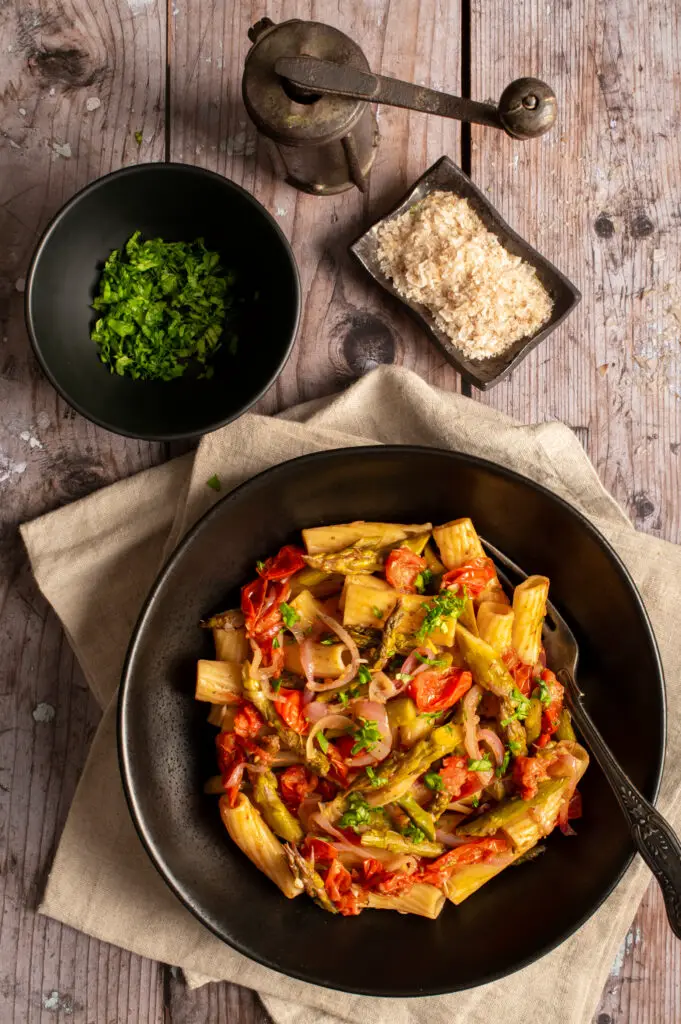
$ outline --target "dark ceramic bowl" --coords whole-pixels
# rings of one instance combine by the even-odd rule
[[[203,782],[215,772],[214,729],[206,723],[206,708],[193,700],[196,659],[212,656],[210,638],[196,626],[201,618],[238,602],[238,587],[253,576],[254,562],[299,537],[301,527],[358,519],[437,523],[469,514],[482,534],[528,571],[550,575],[553,600],[572,626],[581,648],[579,677],[590,713],[630,778],[652,800],[657,794],[665,742],[665,703],[660,661],[648,618],[629,575],[603,537],[574,509],[542,487],[490,463],[456,453],[416,447],[380,447],[323,452],[291,461],[265,472],[222,499],[189,533],[158,578],[135,629],[124,670],[119,703],[119,753],[124,786],[138,832],[158,870],[185,905],[224,941],[264,965],[311,983],[364,994],[397,997],[435,994],[468,988],[508,974],[548,953],[590,917],[614,887],[632,858],[633,848],[616,800],[594,761],[580,784],[584,810],[576,838],[552,834],[545,853],[534,862],[508,869],[459,906],[447,905],[437,921],[368,910],[355,919],[329,916],[304,897],[290,901],[245,858],[228,837],[220,821],[216,798],[203,795]]]
[[[403,304],[446,358],[461,374],[463,378],[481,390],[485,390],[500,382],[541,342],[548,337],[579,303],[581,295],[577,288],[552,264],[509,227],[486,197],[463,171],[444,155],[421,176],[389,214],[376,222],[350,246],[350,251],[376,282]],[[425,306],[407,299],[397,291],[391,280],[381,269],[377,255],[377,229],[383,224],[406,212],[433,191],[448,191],[469,201],[487,229],[497,235],[502,245],[511,253],[519,256],[535,269],[538,277],[553,299],[553,311],[547,324],[534,334],[519,340],[502,355],[482,360],[473,360],[463,354],[456,345],[438,326],[429,310]]]
[[[111,431],[139,438],[165,440],[194,436],[217,428],[239,416],[263,395],[282,371],[293,345],[301,309],[298,271],[288,242],[271,215],[245,190],[220,175],[188,165],[159,163],[131,166],[99,179],[74,196],[53,219],[38,244],[27,278],[26,317],[29,336],[43,371],[60,394],[81,414]],[[110,374],[89,335],[97,315],[91,307],[103,265],[112,250],[121,247],[137,228],[145,238],[192,241],[202,236],[209,248],[220,252],[222,265],[237,272],[236,294],[241,300],[233,327],[239,337],[236,355],[225,344],[213,361],[215,373],[211,380],[202,380],[190,372],[175,380],[145,382]]]

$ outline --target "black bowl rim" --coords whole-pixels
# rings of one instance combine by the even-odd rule
[[[590,910],[564,931],[537,956],[530,956],[518,961],[511,969],[494,971],[467,985],[435,987],[426,991],[400,987],[398,982],[392,989],[353,988],[329,984],[309,975],[304,971],[283,970],[274,962],[223,933],[204,919],[200,910],[182,890],[165,867],[162,852],[147,832],[137,805],[128,757],[129,742],[126,729],[127,701],[132,665],[149,615],[166,580],[207,522],[220,515],[225,504],[238,500],[249,487],[256,486],[266,477],[284,473],[291,464],[314,466],[321,461],[346,456],[351,451],[361,458],[365,455],[409,453],[427,455],[438,454],[454,460],[481,467],[508,479],[518,481],[557,502],[577,519],[619,570],[637,607],[656,663],[660,697],[660,729],[662,741],[657,768],[649,797],[652,804],[657,800],[664,766],[667,736],[667,712],[665,679],[660,653],[650,619],[638,589],[623,561],[600,531],[575,507],[551,490],[525,476],[484,458],[446,449],[416,445],[372,445],[367,447],[330,449],[301,456],[276,465],[252,477],[221,498],[188,531],[159,573],[145,602],[133,631],[123,666],[117,704],[117,744],[119,765],[124,793],[135,829],[154,866],[174,894],[199,921],[225,943],[247,957],[274,971],[307,983],[359,995],[390,998],[414,998],[463,991],[507,977],[539,960],[576,933],[596,912],[616,888],[634,859],[636,849],[632,846],[622,868]]]
[[[506,379],[531,351],[546,339],[574,310],[581,300],[581,292],[549,259],[531,245],[508,224],[488,198],[468,175],[445,154],[419,176],[391,209],[362,232],[348,247],[351,254],[377,284],[396,299],[425,332],[430,341],[438,348],[448,362],[461,374],[462,378],[480,390],[485,391]],[[445,336],[431,320],[431,316],[427,309],[401,295],[387,276],[376,271],[362,250],[378,226],[407,211],[416,202],[414,194],[424,183],[428,186],[426,195],[436,188],[428,180],[437,173],[441,167],[445,168],[455,182],[463,182],[495,223],[503,245],[504,237],[513,241],[523,250],[525,260],[532,265],[540,264],[573,297],[564,312],[527,339],[514,355],[505,362],[494,376],[484,380],[476,374],[474,362],[466,358],[457,348],[455,342]],[[461,196],[461,191],[453,184],[450,191]]]
[[[24,303],[24,317],[32,349],[44,374],[55,389],[68,404],[88,420],[118,435],[152,441],[169,441],[196,438],[229,424],[249,410],[270,389],[282,372],[291,354],[300,325],[302,296],[299,270],[291,245],[276,220],[263,204],[244,188],[223,175],[205,168],[179,162],[160,161],[135,164],[117,169],[90,182],[71,197],[50,220],[40,237],[31,259],[26,279]],[[41,256],[55,230],[82,198],[107,185],[111,179],[147,173],[153,171],[163,173],[167,170],[182,171],[189,174],[218,181],[246,198],[275,230],[291,265],[295,295],[295,320],[289,341],[274,371],[253,398],[232,414],[191,431],[134,433],[88,411],[68,394],[55,377],[42,351],[33,323],[32,302],[35,276]]]

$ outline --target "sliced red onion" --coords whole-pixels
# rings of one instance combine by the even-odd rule
[[[336,828],[330,822],[323,809],[320,808],[318,811],[310,815],[309,819],[310,825],[315,825],[323,831],[327,833],[340,842],[345,844],[347,841],[344,835]]]
[[[564,794],[557,820],[561,831],[566,835],[576,835],[575,831],[569,823],[568,818],[569,805],[578,783],[584,770],[581,762],[568,751],[564,751],[546,770],[551,777],[567,777],[569,781]]]
[[[353,725],[352,719],[344,715],[334,714],[328,714],[320,719],[312,726],[306,742],[306,755],[309,761],[314,755],[315,751],[314,740],[318,733],[328,729],[351,729]]]
[[[309,722],[313,724],[321,719],[331,713],[330,709],[328,704],[317,700],[313,700],[306,704],[305,707],[304,713]]]
[[[311,819],[313,815],[317,813],[321,799],[318,793],[317,795],[309,795],[304,798],[298,809],[298,816],[306,832],[312,828]]]
[[[306,688],[314,689],[314,677],[312,655],[312,641],[309,637],[304,639],[299,645],[299,649],[301,664],[306,680]]]
[[[246,763],[242,761],[235,765],[224,783],[225,789],[240,786],[242,781]]]
[[[442,829],[436,829],[435,836],[438,841],[449,848],[454,848],[471,842],[470,837],[462,837],[456,836]]]
[[[346,645],[351,657],[351,661],[341,676],[336,679],[321,683],[308,682],[308,687],[317,692],[321,692],[342,687],[355,678],[358,670],[360,659],[359,651],[355,642],[350,635],[338,621],[319,610],[318,618],[333,632],[338,636],[342,643]]]
[[[407,874],[412,874],[418,869],[418,862],[416,856],[404,854],[394,854],[382,849],[357,846],[344,839],[341,841],[336,841],[329,843],[339,852],[360,861],[372,859],[380,861],[387,872],[403,872]]]
[[[479,760],[481,755],[477,739],[477,727],[479,723],[479,718],[476,712],[478,704],[482,696],[482,689],[475,683],[468,691],[463,700],[464,732],[464,745],[469,758],[473,760]]]
[[[495,758],[497,765],[501,765],[505,755],[503,742],[496,733],[489,729],[479,729],[477,732],[477,740],[486,744],[492,752]]]
[[[391,751],[393,741],[386,709],[384,705],[378,702],[369,700],[357,700],[353,702],[352,709],[353,714],[356,718],[375,722],[381,739],[373,749],[346,759],[348,766],[359,767],[379,762],[386,758]]]

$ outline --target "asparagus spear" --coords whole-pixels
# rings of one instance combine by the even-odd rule
[[[426,811],[420,806],[411,793],[406,793],[395,802],[403,809],[411,820],[413,824],[423,832],[429,840],[435,841],[435,827],[433,819],[430,813]]]
[[[276,778],[271,770],[256,775],[253,785],[253,796],[267,824],[275,833],[288,842],[295,843],[303,842],[304,834],[303,830],[297,819],[292,815],[279,796]]]
[[[439,857],[444,851],[444,845],[431,841],[414,842],[401,834],[390,830],[381,831],[377,830],[366,830],[360,837],[361,845],[366,847],[383,849],[395,854],[413,854],[417,856],[432,857]]]
[[[245,696],[250,700],[265,719],[273,727],[284,743],[291,751],[304,758],[311,768],[318,774],[323,776],[327,775],[330,769],[329,761],[321,751],[315,751],[312,757],[307,758],[305,740],[285,724],[276,710],[272,701],[263,693],[261,683],[250,675],[250,665],[246,661],[243,672],[243,686]]]
[[[385,623],[382,634],[377,658],[373,668],[381,671],[398,648],[397,636],[400,622],[403,616],[402,602],[399,598],[393,611],[389,616]]]
[[[559,741],[568,741],[575,742],[576,736],[572,724],[570,711],[565,707],[561,712],[558,727],[556,733],[556,739]]]
[[[518,756],[527,752],[527,737],[518,712],[530,704],[517,689],[512,676],[493,648],[481,639],[476,637],[459,622],[456,634],[458,646],[477,683],[500,698],[500,717],[507,741]]]
[[[424,773],[435,760],[451,754],[462,741],[463,733],[461,727],[448,724],[435,729],[429,738],[418,741],[407,753],[395,755],[390,765],[387,758],[381,766],[381,775],[388,776],[388,783],[366,794],[367,804],[376,807],[398,800],[408,791],[419,776]]]
[[[463,822],[456,830],[456,835],[487,836],[493,834],[499,830],[512,825],[527,815],[530,810],[540,808],[550,797],[564,789],[568,780],[564,778],[555,778],[540,783],[536,795],[527,801],[519,797],[514,797],[504,801],[470,821]]]
[[[333,914],[338,912],[325,890],[324,882],[319,874],[300,853],[295,846],[287,843],[282,846],[294,877],[303,884],[304,889],[321,908]]]
[[[540,700],[536,698],[532,698],[530,702],[530,708],[524,722],[525,731],[528,744],[534,743],[539,737],[541,732],[541,727],[542,705]]]
[[[337,573],[346,575],[360,572],[371,573],[378,571],[383,567],[387,549],[382,549],[367,541],[360,540],[354,544],[339,551],[304,556],[306,562],[309,567],[328,573]]]

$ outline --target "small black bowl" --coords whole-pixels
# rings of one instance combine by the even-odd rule
[[[578,511],[536,483],[484,460],[438,449],[386,446],[325,451],[286,462],[250,480],[217,503],[187,535],[158,578],[142,612],[129,647],[120,690],[118,732],[121,773],[134,824],[155,865],[173,891],[204,924],[240,952],[273,969],[314,984],[370,995],[399,997],[440,994],[486,983],[535,961],[569,936],[594,913],[622,876],[634,853],[626,823],[607,781],[594,760],[580,784],[584,816],[576,823],[577,837],[551,834],[544,854],[535,861],[505,871],[458,907],[447,905],[437,921],[371,910],[350,918],[327,915],[305,897],[289,901],[234,845],[221,824],[216,797],[203,794],[204,781],[215,772],[215,729],[206,723],[207,709],[193,698],[196,659],[213,657],[211,638],[196,625],[204,617],[238,604],[240,586],[253,577],[255,561],[300,538],[301,527],[360,519],[436,523],[470,514],[481,533],[530,573],[546,573],[551,579],[551,597],[574,631],[580,647],[579,680],[589,712],[630,779],[651,800],[657,795],[665,747],[665,699],[660,660],[645,609],[627,571],[603,537]]]
[[[350,251],[376,282],[401,302],[463,378],[481,390],[485,390],[505,379],[517,365],[564,320],[580,301],[581,293],[559,270],[512,229],[468,176],[447,157],[443,156],[419,178],[389,214],[377,221],[350,246]],[[518,256],[535,269],[539,279],[551,296],[554,304],[550,319],[543,327],[532,335],[518,340],[505,352],[495,357],[475,360],[464,355],[448,335],[440,329],[431,313],[425,306],[409,300],[399,293],[392,281],[382,270],[377,255],[377,228],[404,213],[434,191],[448,191],[469,201],[489,232],[495,233],[506,250]]]
[[[56,389],[80,414],[116,433],[144,439],[167,440],[196,436],[219,427],[241,415],[265,393],[281,372],[292,349],[300,314],[300,281],[290,245],[272,216],[245,190],[218,174],[190,165],[159,163],[131,166],[98,179],[73,197],[52,220],[36,248],[27,278],[25,314],[29,336],[43,371]],[[208,248],[220,252],[222,266],[236,271],[239,311],[233,327],[239,338],[234,356],[224,344],[214,360],[214,378],[205,381],[190,371],[172,381],[138,381],[112,374],[99,358],[97,347],[89,336],[97,315],[91,305],[104,263],[113,249],[120,248],[137,229],[145,239],[159,237],[167,241],[191,241],[202,236]]]

